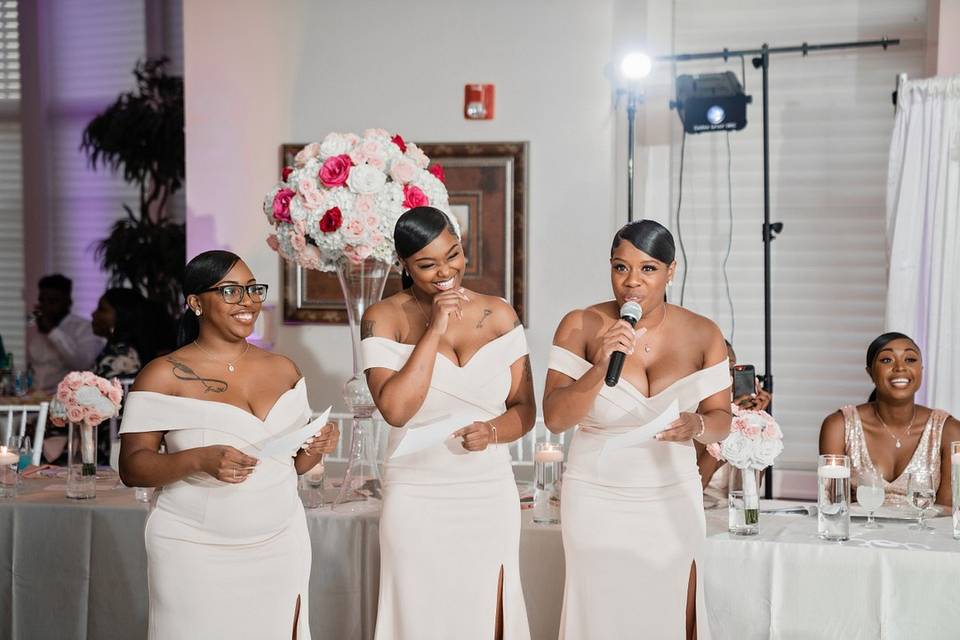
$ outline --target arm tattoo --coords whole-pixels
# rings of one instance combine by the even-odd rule
[[[523,373],[523,378],[522,378],[524,382],[529,382],[532,384],[533,380],[531,367],[529,355],[524,358]]]
[[[361,321],[361,339],[365,339],[374,335],[373,331],[374,329],[375,322],[371,320]]]
[[[199,381],[204,387],[204,392],[222,393],[227,390],[228,386],[227,381],[211,378],[203,377],[194,372],[191,367],[170,357],[166,357],[167,361],[171,363],[173,367],[173,373],[176,378],[186,381]]]
[[[484,308],[482,314],[482,316],[476,326],[477,329],[481,329],[486,319],[493,313],[491,309]]]

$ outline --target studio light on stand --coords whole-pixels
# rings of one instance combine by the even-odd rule
[[[644,96],[641,83],[650,73],[652,69],[652,59],[643,52],[630,52],[621,61],[619,70],[622,84],[616,93],[618,102],[621,96],[626,96],[626,107],[628,131],[627,150],[627,202],[628,222],[633,222],[634,190],[635,123],[637,106],[643,102]]]
[[[676,109],[686,132],[693,134],[723,131],[740,131],[747,125],[746,106],[752,102],[752,97],[745,94],[740,82],[734,73],[728,71],[721,73],[713,73],[694,76],[690,75],[681,75],[676,78],[676,100],[671,102],[670,107]]]

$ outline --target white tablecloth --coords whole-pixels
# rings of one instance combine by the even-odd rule
[[[853,524],[851,542],[829,543],[817,540],[815,517],[761,515],[761,535],[743,538],[726,534],[726,510],[707,510],[708,538],[700,574],[704,584],[713,638],[742,640],[776,638],[915,639],[960,638],[960,542],[951,539],[949,518],[932,519],[935,535],[908,531],[905,523],[884,522],[886,528],[870,533]],[[134,501],[130,490],[101,491],[95,501],[68,501],[60,491],[44,491],[51,481],[29,481],[16,502],[0,502],[0,638],[13,640],[136,639],[145,637],[147,608],[146,563],[142,532],[148,506]],[[309,614],[314,640],[360,640],[372,637],[376,613],[379,561],[377,513],[346,514],[309,510],[308,522],[313,548]],[[534,640],[554,640],[557,636],[564,578],[560,526],[532,524],[526,511],[521,539],[521,576]]]

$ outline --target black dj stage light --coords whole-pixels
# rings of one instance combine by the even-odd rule
[[[735,131],[743,129],[747,124],[746,105],[752,102],[752,97],[744,94],[742,86],[734,73],[728,72],[697,75],[679,75],[676,80],[676,100],[671,103],[671,107],[676,109],[686,132],[692,134],[719,131]]]

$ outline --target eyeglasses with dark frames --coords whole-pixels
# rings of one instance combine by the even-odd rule
[[[260,283],[255,283],[246,285],[234,284],[221,285],[204,290],[201,293],[218,291],[225,302],[229,304],[237,304],[241,302],[244,296],[244,291],[248,295],[253,302],[263,302],[266,297],[269,285]]]

